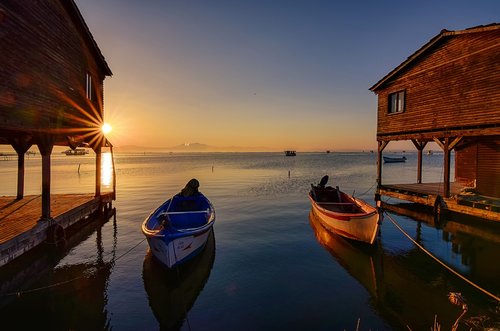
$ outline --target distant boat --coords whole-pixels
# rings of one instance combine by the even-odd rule
[[[347,238],[370,244],[374,243],[379,226],[379,214],[376,208],[370,205],[361,199],[355,198],[339,190],[339,188],[325,187],[329,177],[325,175],[317,186],[311,185],[309,196],[312,206],[312,212],[320,221],[325,228],[332,232]]]
[[[288,156],[296,156],[296,151],[292,150],[287,150],[286,152],[285,150],[285,155]]]
[[[391,157],[383,156],[384,163],[393,163],[406,162],[407,158],[405,156],[399,157]]]
[[[432,150],[428,150],[427,153],[428,155],[432,155],[433,153],[433,151]]]
[[[327,150],[326,153],[330,153],[330,150]]]
[[[203,249],[206,243],[215,221],[215,209],[209,200],[202,193],[198,192],[191,196],[185,196],[178,194],[165,202],[146,218],[142,225],[142,232],[146,237],[152,253],[154,257],[167,267],[170,268],[183,263],[200,253]]]
[[[64,154],[68,156],[83,155],[89,154],[89,151],[83,148],[77,148],[73,150],[71,149],[69,149],[63,152]]]

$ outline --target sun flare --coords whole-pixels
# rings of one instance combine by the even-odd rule
[[[104,123],[101,128],[102,132],[105,134],[107,134],[111,132],[112,131],[112,127],[108,123]]]

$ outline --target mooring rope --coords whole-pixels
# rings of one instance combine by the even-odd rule
[[[359,196],[363,196],[373,189],[377,183],[377,182],[376,180],[370,188],[369,188],[364,192],[360,194],[357,195]],[[353,196],[354,198],[354,194],[353,192]]]
[[[55,287],[67,284],[76,280],[90,277],[90,275],[86,275],[84,276],[80,276],[67,280],[59,282],[45,286],[27,290],[7,293],[0,295],[0,297],[15,296],[20,297],[21,295],[35,292]],[[125,256],[137,247],[147,239],[143,237],[143,239],[124,253],[115,259],[114,259],[113,263],[116,263],[117,261]],[[104,266],[95,269],[95,273],[96,272],[104,268]]]
[[[449,271],[466,282],[490,297],[500,302],[500,297],[496,296],[470,280],[456,271],[440,260],[436,257],[430,252],[421,245],[414,240],[410,235],[406,233],[398,223],[385,211],[384,212],[388,217],[391,222],[414,244],[433,259],[444,267]]]

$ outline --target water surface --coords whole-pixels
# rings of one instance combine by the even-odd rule
[[[10,284],[23,294],[19,296],[3,296],[0,313],[3,322],[21,329],[83,330],[96,329],[134,330],[176,329],[211,330],[355,330],[359,318],[362,330],[397,330],[410,326],[413,330],[430,329],[436,314],[444,329],[449,329],[461,310],[447,301],[449,291],[462,292],[468,301],[469,311],[465,318],[487,316],[490,324],[500,320],[495,302],[454,276],[418,249],[386,219],[383,223],[378,244],[371,249],[330,235],[311,216],[307,193],[311,183],[317,183],[324,174],[330,175],[330,184],[373,204],[376,174],[376,153],[298,153],[296,157],[286,157],[280,153],[207,153],[201,154],[115,154],[117,185],[116,215],[109,220],[85,227],[62,253],[49,255],[42,252],[1,273],[4,284]],[[159,205],[182,188],[190,178],[197,178],[201,184],[200,190],[214,203],[217,214],[213,242],[199,257],[178,271],[165,271],[152,257],[140,229],[141,222]],[[500,252],[500,228],[494,224],[478,225],[466,217],[442,222],[438,228],[405,216],[391,215],[411,236],[446,263],[497,295],[500,291],[500,266],[494,261]],[[54,193],[72,193],[93,192],[96,159],[91,156],[72,156],[56,155],[53,159],[52,187]],[[411,183],[416,181],[416,154],[406,152],[407,163],[383,165],[383,183]],[[1,185],[0,195],[16,195],[16,161],[1,161],[0,166]],[[40,157],[26,159],[26,194],[40,194],[41,180]],[[423,182],[435,182],[442,178],[442,154],[424,155]],[[104,164],[103,188],[109,191],[111,183]],[[26,293],[22,292],[46,286],[50,288]]]

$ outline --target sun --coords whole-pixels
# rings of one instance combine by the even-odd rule
[[[111,132],[112,131],[112,127],[108,123],[104,123],[101,128],[102,132],[105,134],[107,134]]]

